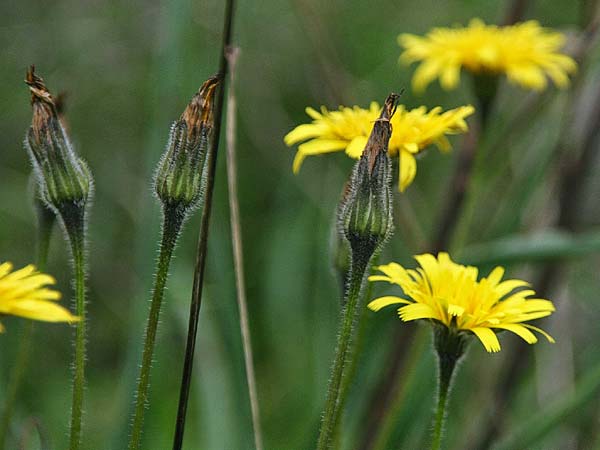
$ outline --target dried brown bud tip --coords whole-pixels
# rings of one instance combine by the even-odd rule
[[[179,119],[187,124],[188,136],[191,137],[202,129],[208,126],[212,126],[213,118],[213,112],[214,94],[220,80],[218,76],[213,76],[203,83],[199,90],[193,97]]]

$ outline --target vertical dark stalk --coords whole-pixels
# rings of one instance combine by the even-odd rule
[[[137,450],[141,447],[141,443],[144,415],[147,403],[152,361],[162,301],[173,251],[185,217],[184,212],[166,205],[163,211],[164,216],[159,256],[156,271],[156,275],[150,309],[146,328],[142,359],[136,394],[136,401],[131,435],[128,450]]]
[[[193,286],[184,363],[174,438],[173,449],[178,450],[182,449],[186,416],[193,366],[193,362],[202,294],[208,240],[209,222],[212,206],[214,183],[224,101],[225,81],[228,70],[228,62],[225,54],[231,44],[234,9],[234,0],[226,0],[223,37],[219,70],[218,76],[221,81],[217,98],[215,104],[214,115],[215,119],[212,142],[208,155],[208,165],[204,208],[203,208],[200,226]]]

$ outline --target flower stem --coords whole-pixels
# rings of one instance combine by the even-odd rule
[[[434,418],[431,450],[439,450],[442,442],[446,412],[446,407],[453,374],[457,363],[464,353],[465,340],[462,336],[444,326],[434,325],[434,345],[437,352],[438,360],[438,399]]]
[[[362,351],[367,333],[367,325],[368,321],[364,319],[368,313],[368,309],[364,307],[362,300],[371,296],[372,284],[368,284],[366,288],[365,294],[360,296],[358,303],[359,309],[357,314],[358,318],[357,329],[355,339],[351,340],[347,359],[348,365],[343,375],[340,387],[340,391],[334,418],[333,431],[333,435],[334,449],[339,438],[339,425],[342,419],[345,405],[350,387],[354,380],[358,366],[359,356]],[[371,263],[367,267],[367,274],[372,267],[377,264],[377,256],[374,256]]]
[[[177,207],[166,205],[163,209],[163,222],[162,235],[151,303],[146,329],[140,372],[136,394],[136,401],[129,445],[129,450],[135,450],[140,449],[145,408],[147,403],[151,367],[162,301],[173,251],[185,217],[185,213]]]
[[[317,450],[326,450],[330,447],[336,423],[336,416],[340,403],[341,385],[348,357],[350,344],[355,323],[359,314],[359,308],[357,308],[366,279],[367,271],[372,252],[357,252],[353,251],[351,267],[347,287],[345,307],[339,331],[336,352],[328,388],[326,402],[317,446]]]
[[[23,330],[19,345],[15,362],[11,369],[4,407],[0,421],[0,449],[4,450],[6,443],[6,438],[14,407],[31,352],[34,333],[34,321],[28,321],[23,324]],[[37,267],[40,272],[44,270],[46,265],[49,249],[51,235],[55,221],[55,214],[39,201],[36,201],[36,207],[38,216],[37,259]]]
[[[76,310],[76,314],[80,317],[80,321],[76,324],[73,386],[69,446],[69,450],[76,450],[80,448],[82,429],[83,401],[84,394],[85,376],[86,344],[85,340],[86,326],[85,295],[85,209],[75,204],[67,204],[60,213],[67,234],[71,249],[73,263]]]

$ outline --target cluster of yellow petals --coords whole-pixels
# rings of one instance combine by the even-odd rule
[[[340,151],[345,151],[348,156],[357,159],[361,156],[375,121],[379,115],[381,108],[378,103],[372,102],[369,108],[365,109],[355,106],[351,108],[342,106],[338,110],[330,111],[322,106],[321,113],[310,107],[306,108],[306,113],[313,119],[312,123],[299,125],[284,137],[284,142],[289,146],[305,141],[299,145],[293,164],[293,172],[297,174],[303,161],[308,156]],[[410,110],[400,105],[391,120],[392,134],[389,145],[389,156],[399,156],[400,175],[399,180],[399,189],[403,192],[416,176],[417,167],[415,155],[433,143],[442,151],[447,152],[451,147],[446,135],[462,133],[468,130],[465,118],[474,112],[474,108],[468,105],[443,112],[441,107],[436,107],[428,111],[424,106]]]
[[[0,314],[13,315],[36,320],[52,322],[77,322],[79,318],[73,315],[66,309],[54,303],[61,298],[60,292],[50,289],[48,285],[56,284],[54,278],[49,275],[38,272],[33,265],[29,265],[19,270],[12,271],[13,267],[11,263],[5,262],[0,265]],[[0,323],[0,332],[5,330]]]
[[[414,256],[421,267],[414,269],[406,269],[394,262],[377,268],[383,275],[369,276],[369,281],[386,281],[400,286],[406,298],[387,296],[375,299],[367,306],[372,310],[377,311],[386,306],[398,304],[404,305],[398,309],[399,316],[404,321],[423,319],[432,319],[446,326],[472,333],[477,336],[488,352],[498,352],[501,346],[494,330],[507,330],[513,332],[532,345],[537,339],[532,330],[545,336],[550,342],[554,342],[551,336],[540,329],[524,322],[548,316],[556,309],[551,301],[532,297],[536,294],[525,281],[514,279],[501,281],[505,270],[501,267],[496,267],[487,277],[477,280],[479,270],[475,267],[461,265],[452,261],[447,253],[439,253],[437,257],[427,254]]]
[[[560,52],[565,40],[564,34],[541,27],[537,21],[530,21],[502,27],[486,24],[478,19],[472,19],[467,27],[445,28],[435,28],[423,37],[410,34],[399,35],[399,44],[405,49],[400,58],[403,63],[421,62],[413,77],[413,89],[418,92],[423,90],[435,79],[439,77],[441,86],[447,90],[455,88],[458,84],[462,67],[474,73],[495,74],[505,73],[510,81],[529,89],[542,90],[547,86],[548,77],[560,88],[568,86],[569,80],[568,75],[576,72],[577,66],[572,58]]]

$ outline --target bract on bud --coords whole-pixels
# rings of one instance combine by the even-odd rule
[[[92,179],[90,171],[84,161],[75,153],[57,112],[55,101],[45,85],[43,79],[34,73],[34,66],[30,66],[25,81],[28,85],[32,96],[31,101],[33,111],[32,122],[25,139],[25,146],[30,156],[37,178],[41,198],[56,212],[84,208],[87,202],[92,186]]]
[[[158,165],[155,180],[155,190],[160,200],[166,205],[186,210],[198,205],[203,194],[205,179],[205,171],[210,138],[213,127],[213,115],[214,95],[219,82],[219,77],[212,77],[205,82],[191,100],[178,121],[174,123],[171,129],[166,150]]]
[[[392,207],[391,162],[388,156],[388,146],[392,131],[390,121],[396,109],[398,94],[390,94],[386,100],[379,118],[375,122],[370,136],[360,159],[355,165],[351,176],[348,193],[340,211],[340,220],[341,230],[348,241],[353,251],[362,250],[367,253],[371,253],[387,240],[393,231]]]

